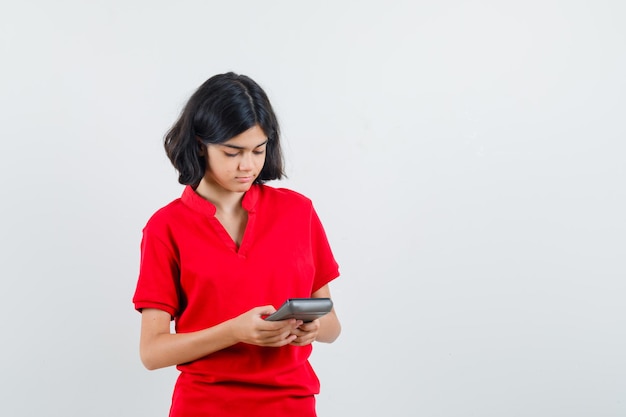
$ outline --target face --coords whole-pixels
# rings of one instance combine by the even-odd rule
[[[268,138],[261,128],[257,125],[220,144],[208,144],[207,149],[207,169],[203,181],[216,191],[237,192],[244,192],[248,190],[260,173],[265,162],[267,142]]]

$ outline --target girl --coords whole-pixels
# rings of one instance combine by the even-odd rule
[[[190,98],[178,120],[164,138],[166,153],[179,173],[179,183],[186,185],[181,197],[156,212],[144,228],[141,249],[140,273],[133,301],[141,316],[140,356],[147,369],[155,369],[175,365],[181,372],[174,388],[170,416],[291,416],[311,417],[316,415],[314,395],[319,392],[319,382],[308,361],[313,341],[332,343],[340,334],[340,324],[334,311],[308,324],[295,319],[273,322],[263,320],[288,298],[330,297],[329,282],[340,274],[322,226],[310,200],[295,192],[263,185],[266,181],[280,179],[284,176],[278,122],[265,92],[250,78],[232,73],[210,77]],[[176,333],[170,333],[170,319],[175,321]]]

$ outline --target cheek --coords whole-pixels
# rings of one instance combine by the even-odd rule
[[[236,163],[231,159],[226,160],[222,158],[212,158],[209,162],[207,169],[213,176],[218,177],[224,176],[236,170]]]

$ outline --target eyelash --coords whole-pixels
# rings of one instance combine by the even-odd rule
[[[235,157],[239,155],[239,152],[233,154],[231,153],[225,152],[225,155],[228,157]],[[259,151],[253,151],[252,153],[256,155],[261,155],[265,153],[265,150],[261,150]]]

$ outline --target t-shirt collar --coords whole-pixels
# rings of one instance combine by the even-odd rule
[[[183,203],[195,211],[205,215],[214,216],[216,212],[216,208],[213,204],[196,193],[194,189],[188,184],[183,191],[181,199]],[[245,194],[242,203],[242,207],[249,212],[254,211],[260,192],[260,186],[254,183],[249,190]]]

